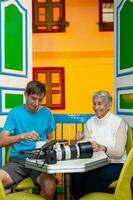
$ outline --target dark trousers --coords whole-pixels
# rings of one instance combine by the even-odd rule
[[[123,164],[119,163],[115,164],[113,163],[108,165],[83,173],[74,173],[71,175],[72,187],[72,194],[74,198],[74,200],[77,200],[84,195],[91,192],[106,192],[106,191],[108,187],[113,181],[118,179],[120,172],[122,168]]]

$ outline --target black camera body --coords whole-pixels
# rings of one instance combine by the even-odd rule
[[[54,147],[54,146],[57,142],[54,140],[51,141],[47,143],[41,147],[40,152],[44,152],[43,153],[42,157],[45,159],[45,163],[50,164],[56,164],[57,162],[56,152],[53,147]]]
[[[48,164],[56,164],[57,162],[56,155],[56,151],[54,150],[46,150],[45,154],[44,152],[45,162]]]

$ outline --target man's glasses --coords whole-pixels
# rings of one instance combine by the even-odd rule
[[[42,102],[42,101],[44,97],[43,95],[43,97],[39,97],[34,95],[29,95],[29,96],[33,102],[34,101]]]

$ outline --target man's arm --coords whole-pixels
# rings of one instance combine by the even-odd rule
[[[127,128],[126,124],[124,120],[122,120],[118,129],[114,137],[114,141],[112,145],[112,142],[111,145],[106,146],[99,144],[94,141],[91,141],[92,146],[94,151],[104,151],[110,158],[117,159],[121,158],[125,150],[125,147],[127,139]]]
[[[13,136],[11,136],[9,131],[5,130],[3,130],[2,132],[1,130],[0,137],[0,147],[7,146],[8,146],[15,143],[20,141],[23,140],[38,140],[39,138],[39,137],[38,133],[33,130],[33,131],[20,134]]]
[[[125,150],[125,148],[127,140],[127,126],[126,122],[122,119],[122,120],[118,129],[115,135],[114,141],[113,145],[109,146],[107,146],[107,152],[106,152],[109,157],[112,158],[117,159],[121,158]]]
[[[85,126],[85,129],[83,134],[81,131],[78,131],[75,137],[75,139],[78,141],[82,141],[80,140],[85,141],[89,141],[90,137],[90,132],[88,128],[88,121]]]

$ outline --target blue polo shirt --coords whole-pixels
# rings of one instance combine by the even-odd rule
[[[39,134],[40,138],[40,141],[44,141],[47,137],[47,134],[53,131],[56,127],[54,119],[50,109],[46,107],[40,107],[40,109],[38,111],[34,112],[28,111],[25,107],[25,105],[22,105],[12,109],[9,113],[7,117],[7,119],[3,128],[3,130],[6,130],[11,132],[13,131],[15,136],[23,133],[29,132],[34,130],[35,131]],[[36,141],[26,140],[22,140],[18,142],[13,144],[12,146],[11,153],[11,157],[17,157],[23,159],[19,152],[20,151],[33,150],[35,149]]]

